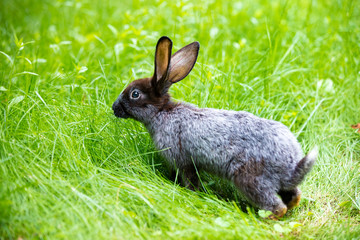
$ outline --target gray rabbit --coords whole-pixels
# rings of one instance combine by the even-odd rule
[[[242,111],[230,111],[206,108],[202,109],[189,104],[173,102],[168,92],[170,86],[186,77],[192,69],[197,59],[200,46],[198,42],[194,42],[184,47],[171,56],[172,41],[166,36],[160,38],[156,46],[155,59],[155,69],[153,77],[140,79],[131,82],[114,103],[112,107],[116,116],[120,118],[132,118],[143,123],[148,130],[157,149],[162,150],[161,153],[174,169],[178,169],[181,174],[182,183],[191,189],[198,189],[199,181],[197,171],[202,170],[218,175],[233,182],[246,198],[255,206],[272,212],[271,218],[275,219],[283,216],[290,209],[299,204],[301,191],[297,187],[311,169],[317,157],[317,149],[312,150],[308,155],[304,157],[299,143],[287,127],[281,123],[260,118],[250,113]]]

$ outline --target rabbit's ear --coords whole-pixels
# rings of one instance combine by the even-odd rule
[[[167,79],[168,71],[170,63],[172,46],[172,42],[168,37],[164,36],[159,39],[156,47],[155,58],[155,66],[154,75],[152,79],[152,84],[155,89],[156,89],[157,93],[162,94],[164,90],[169,88],[171,84],[171,83],[167,82]]]
[[[199,42],[194,42],[177,51],[171,58],[168,76],[168,81],[172,83],[176,83],[184,78],[189,74],[196,62],[200,46]]]

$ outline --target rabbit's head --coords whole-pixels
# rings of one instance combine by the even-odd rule
[[[168,90],[172,84],[181,80],[187,76],[192,69],[197,59],[199,48],[200,46],[198,42],[194,42],[184,47],[171,56],[172,42],[169,38],[164,36],[160,38],[156,46],[155,59],[155,66],[154,75],[149,78],[138,79],[130,83],[113,104],[112,108],[116,117],[123,118],[132,118],[142,122],[148,121],[153,116],[160,111],[172,109],[176,105],[170,101]]]

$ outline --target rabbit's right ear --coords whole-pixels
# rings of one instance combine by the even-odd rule
[[[171,59],[168,76],[168,81],[171,83],[175,83],[181,80],[187,76],[195,65],[198,55],[200,46],[199,42],[194,42],[177,51],[171,58]]]
[[[172,42],[168,37],[164,36],[159,39],[156,47],[155,58],[155,68],[153,77],[151,81],[152,85],[155,89],[157,93],[161,95],[162,94],[167,91],[168,88],[170,87],[171,83],[167,81],[167,77],[170,64],[172,46]]]

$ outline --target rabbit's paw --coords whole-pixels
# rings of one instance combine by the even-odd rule
[[[273,220],[278,220],[283,217],[286,213],[287,211],[287,207],[285,206],[281,206],[283,207],[280,207],[277,209],[273,211],[272,210],[273,214],[272,214],[267,218]]]
[[[287,204],[287,206],[289,210],[295,207],[299,206],[300,201],[301,197],[301,193],[299,193],[299,194],[293,197],[291,201]]]

